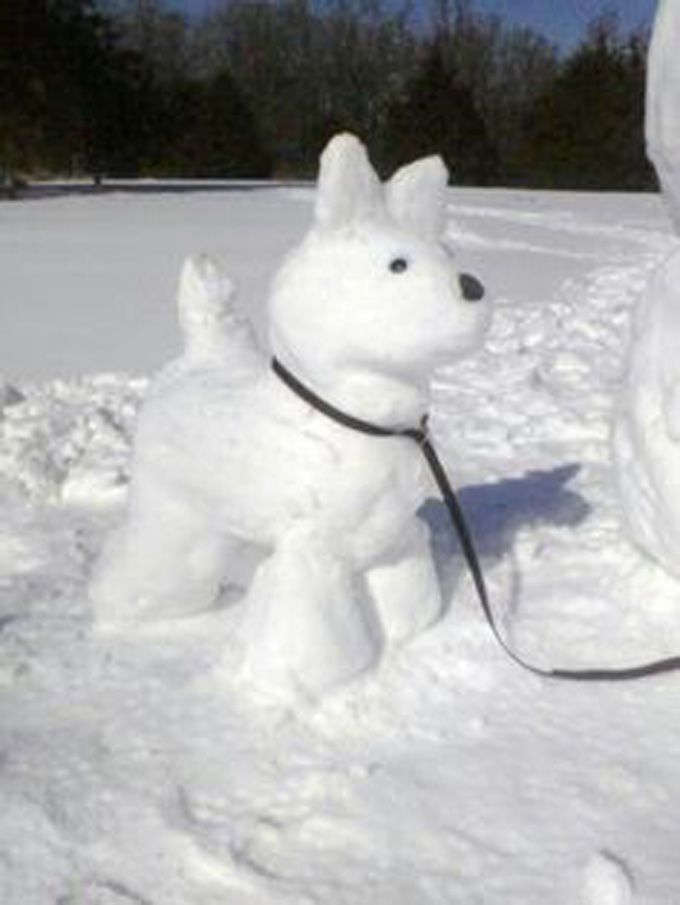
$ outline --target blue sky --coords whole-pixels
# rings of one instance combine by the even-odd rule
[[[651,23],[657,4],[657,0],[614,0],[610,2],[603,0],[477,0],[476,5],[479,9],[494,12],[514,23],[531,26],[562,46],[568,46],[578,41],[588,23],[606,8],[610,7],[618,12],[621,24],[627,30]]]
[[[618,11],[621,23],[627,30],[651,22],[658,0],[476,0],[476,8],[498,14],[512,23],[531,26],[562,46],[568,47],[578,41],[587,23],[606,7],[610,6]],[[201,15],[214,5],[215,0],[171,0],[173,6],[192,15]],[[415,0],[417,5],[427,5],[423,0]]]

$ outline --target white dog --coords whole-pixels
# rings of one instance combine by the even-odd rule
[[[110,540],[90,585],[97,621],[110,624],[187,615],[208,607],[238,566],[245,545],[254,545],[265,554],[248,589],[240,632],[247,674],[269,684],[291,681],[318,692],[361,672],[376,660],[385,641],[401,641],[423,630],[440,616],[442,603],[425,528],[415,515],[429,488],[427,470],[414,443],[404,438],[374,438],[345,428],[301,399],[273,373],[247,327],[230,306],[232,288],[205,258],[186,263],[179,292],[180,317],[187,343],[183,355],[164,370],[151,387],[138,423],[127,523]],[[312,229],[279,270],[270,297],[270,341],[275,356],[296,378],[334,406],[359,418],[388,427],[417,426],[428,407],[430,379],[436,367],[478,346],[490,316],[478,282],[457,272],[442,242],[447,172],[440,158],[426,158],[402,169],[382,187],[359,140],[342,134],[331,141],[322,156]]]

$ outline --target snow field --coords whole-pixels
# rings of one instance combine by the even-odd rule
[[[89,568],[125,497],[130,433],[149,371],[166,358],[173,330],[172,282],[185,252],[205,246],[248,284],[244,305],[254,304],[252,289],[308,217],[309,191],[298,189],[209,195],[53,199],[3,207],[0,218],[6,287],[0,300],[0,359],[10,390],[2,394],[0,428],[0,901],[9,905],[267,905],[271,903],[525,905],[674,905],[680,898],[676,801],[680,782],[680,735],[675,717],[678,680],[671,677],[631,685],[582,687],[545,683],[516,669],[489,638],[438,502],[425,506],[450,611],[443,623],[386,659],[377,672],[320,705],[285,712],[249,695],[225,670],[239,602],[172,628],[119,638],[91,634],[84,588]],[[552,665],[618,664],[680,651],[679,585],[633,548],[623,536],[609,449],[612,413],[622,380],[632,309],[655,267],[676,245],[657,198],[452,191],[448,227],[464,269],[479,274],[498,303],[485,351],[439,376],[432,422],[438,445],[473,523],[494,601],[514,642],[527,656]],[[59,334],[60,356],[45,353]],[[117,280],[130,280],[122,303]],[[43,275],[35,260],[54,263]]]

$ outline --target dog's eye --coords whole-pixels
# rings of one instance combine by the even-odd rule
[[[400,274],[404,272],[408,269],[408,262],[405,258],[401,257],[397,257],[390,262],[389,268],[391,272],[396,274]]]

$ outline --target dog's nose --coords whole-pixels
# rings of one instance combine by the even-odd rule
[[[463,297],[466,301],[473,302],[479,301],[484,297],[485,291],[484,287],[480,281],[475,277],[466,273],[461,273],[459,276],[459,282]]]

